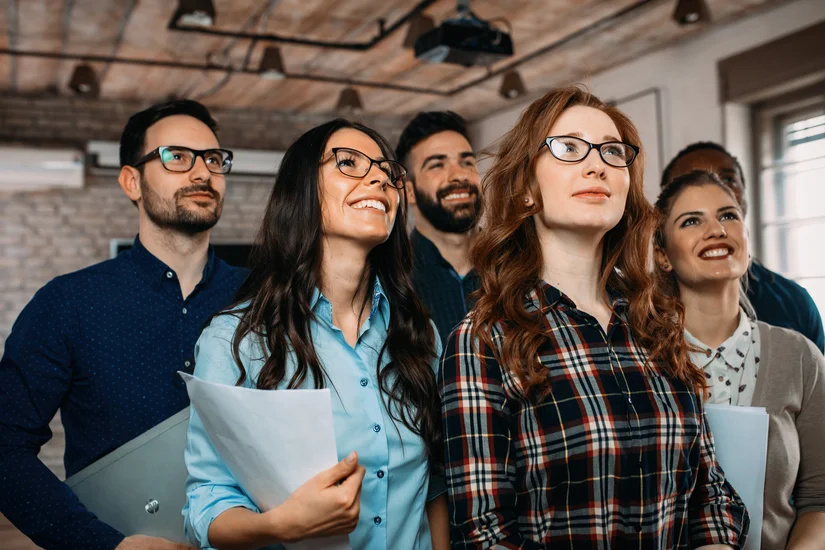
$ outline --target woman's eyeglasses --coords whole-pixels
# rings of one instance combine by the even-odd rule
[[[586,158],[592,149],[597,149],[602,160],[609,165],[615,167],[627,167],[631,165],[640,151],[637,146],[618,141],[613,141],[596,144],[591,143],[581,138],[570,136],[552,136],[546,138],[545,143],[554,157],[564,162],[579,162]]]
[[[356,178],[361,178],[367,175],[371,169],[373,164],[378,165],[379,169],[387,175],[389,180],[389,185],[394,188],[400,190],[404,188],[404,179],[407,173],[405,167],[396,161],[388,160],[376,160],[369,157],[363,153],[357,150],[348,148],[333,148],[331,157],[334,157],[336,166],[339,171],[346,176]]]
[[[160,146],[131,165],[137,167],[159,157],[164,168],[171,172],[187,172],[192,169],[198,157],[202,158],[208,170],[215,174],[226,174],[231,171],[233,156],[232,150],[218,149],[196,150],[181,146]]]

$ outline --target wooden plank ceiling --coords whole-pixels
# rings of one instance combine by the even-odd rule
[[[670,19],[676,0],[472,0],[472,10],[483,19],[506,18],[512,27],[515,55],[488,68],[495,75],[452,96],[447,93],[488,76],[488,69],[421,62],[403,44],[407,28],[403,27],[370,50],[362,52],[279,44],[287,72],[392,84],[435,90],[433,94],[358,87],[367,114],[389,116],[404,115],[424,109],[453,109],[473,120],[507,106],[510,102],[500,96],[501,70],[524,57],[531,58],[517,67],[529,90],[536,91],[587,77],[691,35],[778,4],[784,0],[707,0],[714,21],[709,25],[681,28]],[[173,0],[0,0],[0,48],[163,60],[241,67],[248,52],[248,67],[257,68],[267,42],[250,46],[249,41],[167,29],[178,2]],[[333,112],[343,84],[291,79],[268,81],[252,74],[129,65],[93,63],[100,78],[103,99],[160,100],[170,97],[196,97],[211,106],[247,108],[300,114]],[[402,17],[418,2],[407,0],[214,0],[217,29],[266,33],[320,40],[366,41],[376,36],[380,17],[390,24]],[[76,61],[5,55],[0,55],[0,89],[11,93],[34,94],[49,93],[72,94],[67,85]],[[456,0],[439,0],[424,11],[438,23],[456,15]],[[530,55],[573,36],[539,56]],[[625,16],[613,17],[624,10],[630,10]]]

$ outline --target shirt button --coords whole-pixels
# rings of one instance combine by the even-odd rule
[[[377,433],[381,431],[381,427],[377,424],[376,423],[373,427],[373,431]]]
[[[166,273],[166,277],[170,279],[173,278],[174,275],[173,274],[171,271],[169,271]]]
[[[191,364],[192,363],[188,360],[186,360],[184,364],[186,366],[184,367],[189,367]]]
[[[724,377],[723,376],[719,376],[718,379],[719,383],[720,382],[724,381]]]
[[[360,379],[360,384],[362,387],[366,387],[368,384],[368,380],[367,378],[364,378]]]
[[[385,474],[383,470],[379,470],[376,475],[377,475],[378,478],[383,478]]]
[[[375,525],[380,525],[382,521],[382,520],[379,516],[375,516],[377,517],[374,517],[374,521]]]
[[[630,404],[632,404],[632,400],[631,397],[627,397],[627,402]]]
[[[182,312],[185,316],[187,313],[187,308],[185,307],[183,309],[182,307]]]
[[[634,526],[634,530],[638,533],[641,533],[642,529],[642,528],[641,524],[638,524]]]

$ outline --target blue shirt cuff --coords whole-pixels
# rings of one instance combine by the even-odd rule
[[[227,510],[238,507],[242,507],[260,514],[260,510],[247,498],[240,496],[229,496],[211,504],[207,509],[202,511],[199,518],[193,524],[194,533],[190,532],[188,520],[185,526],[187,539],[192,543],[203,549],[211,549],[212,547],[208,539],[208,531],[211,524],[216,518]]]

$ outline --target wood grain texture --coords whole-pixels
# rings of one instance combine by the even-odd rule
[[[639,0],[473,0],[472,9],[484,19],[506,18],[511,23],[516,55],[489,68],[494,71],[583,29],[590,29],[577,38],[517,67],[532,96],[560,84],[587,80],[592,75],[706,30],[708,26],[680,28],[671,19],[674,0],[655,0],[616,21],[594,28],[594,24],[634,4]],[[102,83],[102,95],[108,99],[158,101],[171,97],[194,97],[213,107],[238,107],[288,113],[332,113],[343,85],[292,79],[279,81],[263,80],[255,75],[234,73],[227,79],[224,72],[174,69],[113,64]],[[378,19],[384,19],[388,25],[405,15],[415,2],[404,0],[214,0],[217,13],[216,29],[262,32],[317,40],[368,41],[378,33]],[[366,53],[279,43],[288,72],[380,82],[449,91],[483,77],[489,69],[420,62],[403,44],[406,25]],[[17,0],[17,48],[58,52],[65,43],[67,53],[110,55],[126,8],[133,0],[74,0],[68,29],[64,25],[65,0]],[[167,30],[167,25],[178,3],[173,0],[140,0],[129,15],[117,56],[216,64],[242,67],[251,41]],[[367,114],[402,116],[423,109],[455,109],[472,120],[508,106],[508,101],[497,94],[502,76],[497,76],[450,97],[359,87]],[[12,91],[9,56],[0,54],[0,90],[31,94],[45,93],[51,88],[64,95],[75,62],[18,57],[17,78]],[[715,26],[730,22],[788,0],[708,0]],[[438,23],[456,14],[454,0],[440,0],[424,11]],[[0,0],[0,46],[8,46],[11,24],[9,17],[11,0]],[[249,53],[248,67],[257,67],[267,43],[256,43]],[[271,7],[265,21],[260,16]]]

